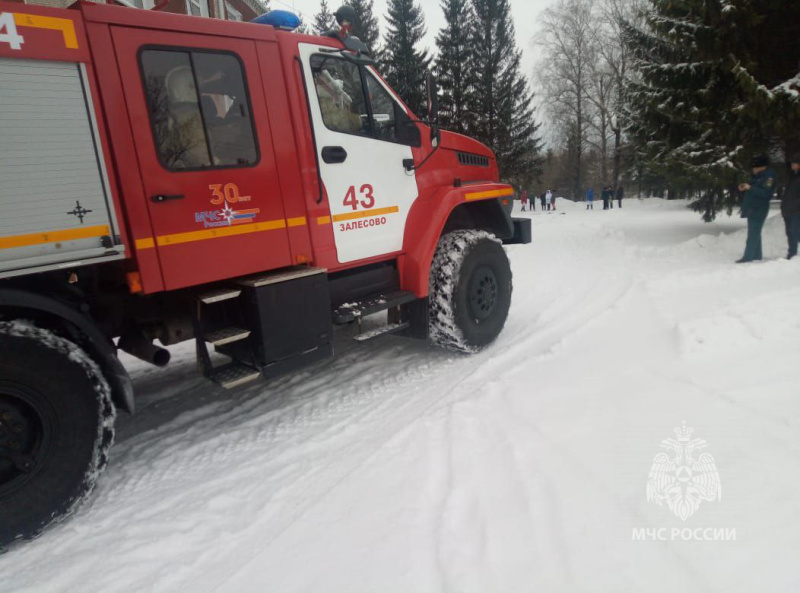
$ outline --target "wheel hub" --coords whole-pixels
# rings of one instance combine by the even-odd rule
[[[492,269],[486,266],[482,266],[476,270],[471,279],[469,294],[469,304],[472,317],[479,323],[489,318],[496,308],[499,290],[497,279],[495,274]]]
[[[50,431],[43,416],[23,393],[1,389],[0,394],[0,496],[17,488],[26,481],[29,474],[36,469],[43,458]]]

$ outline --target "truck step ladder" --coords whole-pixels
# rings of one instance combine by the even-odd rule
[[[195,332],[198,368],[205,377],[226,389],[231,389],[257,379],[261,376],[261,371],[256,365],[246,361],[233,359],[227,363],[215,367],[208,349],[208,343],[216,347],[248,339],[251,334],[251,330],[239,327],[242,321],[238,300],[242,293],[242,289],[235,287],[222,287],[198,295],[194,314],[192,318]]]
[[[213,369],[209,377],[213,381],[226,389],[231,389],[258,379],[261,375],[261,371],[249,365],[236,362],[232,362]]]
[[[228,327],[206,333],[204,334],[205,341],[215,346],[219,346],[246,339],[251,335],[251,330],[234,327]]]
[[[333,320],[335,324],[346,324],[364,317],[400,306],[414,301],[417,297],[413,292],[407,291],[394,291],[392,292],[375,296],[356,302],[343,304],[336,309],[333,314]]]
[[[293,280],[326,272],[327,269],[307,266],[297,266],[284,271],[270,272],[254,276],[242,278],[236,281],[236,285],[255,288],[272,284]]]
[[[232,299],[237,298],[241,295],[241,289],[233,288],[222,288],[220,289],[215,289],[202,294],[197,298],[202,303],[208,305]]]

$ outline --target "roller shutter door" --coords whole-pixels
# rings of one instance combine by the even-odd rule
[[[80,64],[70,63],[0,58],[0,217],[0,276],[13,271],[60,264],[111,255],[116,232],[104,173],[97,149],[97,140]]]

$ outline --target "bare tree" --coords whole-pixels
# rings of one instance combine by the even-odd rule
[[[590,111],[589,94],[592,83],[591,77],[596,59],[595,38],[593,33],[592,4],[590,0],[559,0],[556,4],[544,12],[538,38],[543,48],[543,56],[538,69],[545,107],[568,151],[568,167],[570,171],[572,199],[581,199],[583,187],[584,156],[587,151],[589,132]]]
[[[602,0],[596,8],[597,16],[597,23],[594,46],[598,56],[597,65],[593,78],[593,92],[589,94],[601,117],[603,134],[609,129],[613,137],[613,163],[612,186],[618,187],[622,166],[623,136],[624,123],[623,108],[623,95],[626,81],[631,74],[633,57],[630,50],[623,41],[622,30],[624,23],[637,24],[641,20],[645,5],[644,0]],[[605,145],[602,151],[604,162],[603,182],[606,183],[605,162],[607,152]]]

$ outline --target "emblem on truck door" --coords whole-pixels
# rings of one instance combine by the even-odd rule
[[[242,209],[232,209],[231,204],[251,201],[251,196],[241,196],[237,185],[232,183],[226,184],[212,184],[208,186],[212,194],[210,202],[213,206],[222,206],[222,208],[198,212],[195,213],[195,223],[203,223],[204,228],[238,225],[255,222],[255,218],[260,212],[260,208]]]

